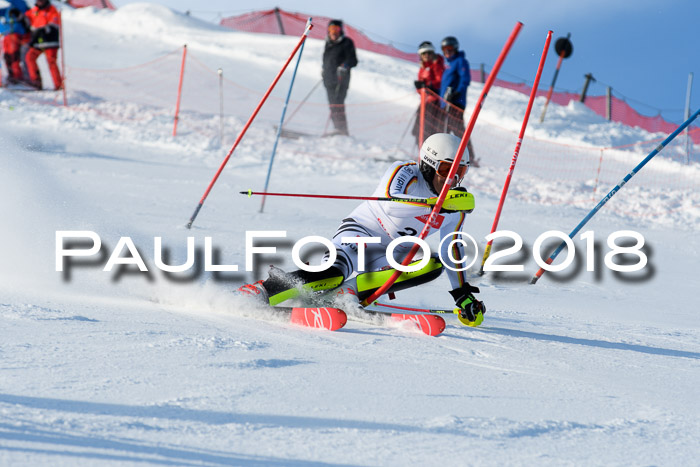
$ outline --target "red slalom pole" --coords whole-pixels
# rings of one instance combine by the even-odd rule
[[[541,57],[539,65],[530,95],[528,104],[515,148],[510,167],[506,178],[490,233],[493,234],[497,229],[501,213],[517,160],[519,156],[520,149],[537,92],[539,83],[547,55],[548,50],[553,32],[550,30],[547,35],[545,45]],[[493,239],[487,243],[481,265],[479,275],[483,275],[485,263],[490,254]]]
[[[186,226],[189,230],[197,216],[210,192],[232,154],[258,113],[289,64],[307,37],[310,30],[314,26],[309,22],[299,41],[295,47],[279,72],[265,93],[251,116],[244,126],[210,183]]]
[[[425,113],[426,101],[426,94],[425,87],[420,88],[420,107],[419,130],[419,140],[418,149],[420,149],[424,140]]]
[[[183,51],[179,81],[177,99],[174,119],[173,136],[174,138],[176,135],[177,128],[179,117],[179,112],[180,108],[181,96],[183,82],[186,59],[187,49],[186,43],[183,47]]]
[[[513,29],[507,41],[499,55],[487,80],[480,95],[459,146],[450,170],[433,209],[430,214],[418,238],[422,240],[430,233],[431,226],[436,221],[450,187],[449,181],[453,180],[466,147],[485,99],[496,78],[498,72],[518,34],[524,23],[518,22]],[[397,269],[382,287],[378,289],[371,295],[362,301],[362,305],[366,306],[376,300],[390,288],[403,272]],[[420,247],[416,242],[406,257],[401,264],[406,267],[412,260]]]
[[[64,107],[67,107],[67,98],[65,82],[66,80],[65,52],[65,48],[63,36],[63,24],[61,10],[59,10],[59,42],[61,54],[61,87],[63,99],[63,103]]]
[[[381,201],[397,202],[418,205],[423,205],[427,207],[432,207],[432,204],[428,204],[428,198],[405,198],[383,197],[358,196],[340,195],[307,194],[289,193],[263,192],[255,192],[251,190],[238,192],[241,194],[245,194],[250,197],[253,195],[272,196],[291,197],[313,198],[322,199],[362,200]]]

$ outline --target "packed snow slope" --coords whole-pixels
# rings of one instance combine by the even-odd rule
[[[700,434],[700,324],[697,301],[700,215],[696,192],[676,186],[648,186],[633,178],[585,227],[595,236],[576,240],[576,261],[561,273],[547,273],[535,286],[527,283],[537,268],[533,258],[534,241],[548,229],[568,233],[613,185],[599,189],[594,200],[585,184],[516,170],[499,228],[521,235],[525,246],[502,263],[523,264],[523,272],[475,274],[481,259],[469,270],[489,311],[481,328],[465,328],[449,315],[445,334],[433,339],[411,329],[351,319],[344,329],[332,333],[291,326],[231,294],[239,284],[265,277],[268,263],[291,269],[291,244],[308,234],[329,237],[356,202],[269,198],[261,214],[259,200],[240,196],[239,191],[262,188],[275,136],[273,115],[281,113],[281,100],[270,100],[268,113],[247,133],[208,198],[191,231],[183,227],[254,106],[230,102],[223,145],[214,132],[186,131],[172,138],[172,111],[96,83],[84,84],[76,77],[68,95],[70,107],[55,106],[53,93],[29,94],[0,89],[0,194],[0,465],[696,465]],[[262,94],[297,39],[231,32],[146,3],[111,11],[64,10],[68,70],[126,68],[160,56],[185,43],[210,66],[245,69],[239,80]],[[276,191],[368,195],[391,160],[407,156],[395,151],[396,133],[384,140],[357,137],[307,138],[280,141],[270,186]],[[527,97],[497,88],[489,93],[478,125],[501,125],[490,134],[502,150],[482,154],[482,167],[470,170],[465,183],[478,202],[465,227],[484,251]],[[659,137],[605,122],[581,108],[550,106],[546,124],[532,123],[525,138],[604,146],[642,143]],[[410,93],[416,66],[358,50],[361,65],[354,73],[350,102],[367,102]],[[648,263],[639,272],[614,273],[605,261],[610,234],[623,230],[643,236]],[[63,272],[57,272],[57,231],[93,232],[104,248],[95,256],[70,259]],[[398,295],[397,303],[451,307],[446,276]],[[246,231],[286,230],[287,238],[257,242],[278,249],[256,259],[253,271],[246,271]],[[308,91],[318,79],[322,42],[309,40],[296,85]],[[155,238],[161,238],[166,264],[185,263],[189,236],[198,252],[196,265],[181,274],[166,274],[156,267]],[[191,101],[185,117],[204,129],[218,127],[217,109],[197,109]],[[206,238],[211,238],[216,264],[239,265],[239,272],[203,272]],[[692,179],[698,168],[661,160],[647,170],[675,170]],[[629,170],[647,154],[628,150],[617,156]],[[149,272],[117,262],[140,256]],[[473,105],[482,87],[475,82],[468,98]],[[286,74],[276,95],[284,95],[290,79]],[[487,146],[486,136],[475,137],[476,148]],[[540,146],[533,145],[527,157],[536,159]],[[102,270],[114,252],[112,272]],[[623,262],[634,264],[639,258],[629,253]]]

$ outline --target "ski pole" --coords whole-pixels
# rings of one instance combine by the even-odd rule
[[[450,170],[436,202],[418,238],[422,240],[430,233],[431,226],[437,219],[450,187],[450,182],[454,177],[474,127],[477,118],[479,114],[489,90],[493,83],[499,70],[518,34],[523,25],[521,22],[518,22],[513,29],[506,43],[501,51],[493,68],[492,72],[484,85],[481,93],[462,138]],[[385,284],[378,289],[371,295],[361,302],[363,306],[373,302],[390,288],[402,273],[398,268],[390,277]],[[408,265],[412,260],[420,247],[418,243],[415,243],[402,263],[403,266]]]
[[[358,200],[385,201],[422,205],[428,207],[432,207],[433,205],[429,203],[429,198],[406,198],[384,197],[356,196],[334,195],[312,194],[285,193],[267,192],[255,192],[251,190],[238,192],[244,194],[250,197],[254,195],[271,196],[294,197],[330,199]]]
[[[447,309],[420,308],[389,304],[376,301],[371,304],[372,306],[388,308],[399,310],[412,312],[418,314],[459,314],[459,312],[453,308]]]
[[[568,237],[572,239],[583,227],[603,206],[610,199],[639,171],[655,156],[679,134],[693,122],[700,114],[700,108],[673,132],[655,149],[648,155],[609,192],[587,215],[572,231]],[[563,241],[545,262],[547,265],[551,264],[556,257],[563,249],[567,241]],[[545,271],[542,266],[533,277],[530,283],[535,284]]]
[[[298,68],[303,53],[304,45],[302,42],[292,76],[290,84],[283,108],[275,140],[272,151],[264,187],[264,191],[267,191],[268,187],[277,147],[280,137],[288,104],[290,98]],[[263,196],[259,212],[263,213],[266,197]],[[311,24],[312,18],[310,17],[307,21],[307,27]]]
[[[209,184],[198,204],[194,212],[186,226],[189,230],[197,216],[210,192],[232,154],[263,105],[274,88],[294,56],[304,42],[313,26],[309,22],[299,41],[265,93],[253,113],[244,126],[216,173],[214,177]]]
[[[527,107],[510,166],[501,195],[493,223],[490,234],[493,234],[497,229],[505,199],[519,154],[531,111],[537,92],[540,79],[547,55],[549,45],[551,41],[552,31],[550,30],[547,35],[545,45],[541,57],[539,65],[530,95]],[[479,275],[483,275],[485,262],[489,256],[492,247],[493,239],[490,239],[486,246],[479,273]]]

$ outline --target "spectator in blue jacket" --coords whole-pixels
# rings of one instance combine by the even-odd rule
[[[452,36],[447,36],[442,40],[441,45],[445,61],[445,69],[442,75],[440,93],[442,99],[441,106],[445,111],[445,125],[444,132],[454,134],[461,138],[465,130],[464,113],[467,101],[467,89],[471,81],[470,68],[464,52],[459,50],[458,40]],[[467,147],[473,167],[479,165],[475,158],[470,140]]]

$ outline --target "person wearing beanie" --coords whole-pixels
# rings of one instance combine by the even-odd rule
[[[328,25],[327,34],[323,56],[323,63],[322,74],[324,86],[327,92],[331,117],[335,130],[332,134],[349,135],[344,104],[350,81],[350,69],[358,64],[354,43],[351,39],[344,35],[342,20],[331,20]]]

